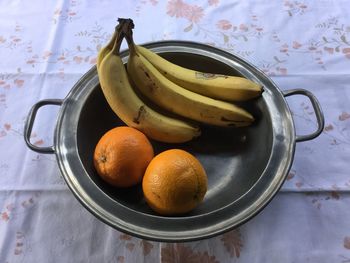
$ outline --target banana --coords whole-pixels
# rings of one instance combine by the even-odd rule
[[[113,34],[109,42],[103,47],[99,50],[97,57],[96,66],[98,70],[100,66],[104,57],[111,51],[114,45],[116,39],[118,35],[118,30],[117,27]]]
[[[121,40],[117,38],[112,49],[103,59],[99,67],[98,74],[103,93],[109,105],[119,118],[129,126],[137,129],[141,131],[151,138],[158,141],[170,143],[180,143],[189,141],[200,135],[200,131],[198,127],[177,119],[159,113],[148,106],[138,97],[129,81],[127,73],[123,63],[119,55]]]
[[[243,109],[230,103],[210,98],[196,93],[183,88],[168,79],[163,75],[147,60],[143,56],[137,52],[132,40],[131,31],[127,37],[130,53],[127,65],[127,69],[130,76],[138,89],[148,98],[156,104],[169,111],[187,118],[207,124],[219,126],[234,126],[238,127],[250,125],[254,120],[253,116]]]
[[[191,70],[174,64],[148,49],[137,45],[136,48],[137,52],[143,56],[168,79],[182,87],[194,92],[217,99],[231,101],[246,101],[260,96],[262,92],[262,87],[258,84],[245,78],[241,77],[207,73]]]

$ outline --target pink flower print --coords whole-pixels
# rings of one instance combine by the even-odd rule
[[[289,172],[289,174],[287,176],[287,180],[290,180],[294,178],[296,173],[293,171]]]
[[[346,236],[344,239],[344,243],[343,246],[344,244],[344,248],[349,249],[350,249],[350,236]]]
[[[119,237],[120,240],[131,240],[132,238],[130,235],[126,234],[121,234]]]
[[[79,56],[74,56],[73,59],[73,61],[77,63],[78,64],[80,64],[83,60],[83,58]]]
[[[344,240],[344,246],[346,249],[350,249],[350,237],[345,237]]]
[[[280,50],[280,52],[287,53],[288,51],[288,46],[289,48],[288,44],[284,44],[284,46],[283,44]]]
[[[202,18],[204,15],[203,8],[199,6],[195,5],[190,7],[187,13],[186,11],[186,15],[185,17],[190,21],[194,23],[198,23]]]
[[[334,52],[334,48],[326,47],[324,47],[324,50],[330,54],[333,54]]]
[[[129,251],[133,251],[133,250],[135,246],[135,244],[133,243],[128,243],[127,242],[126,247]]]
[[[256,27],[256,29],[255,27],[256,31],[261,32],[263,31],[263,28],[261,27]]]
[[[10,218],[7,212],[3,212],[2,214],[1,212],[1,219],[5,221],[9,221]]]
[[[231,258],[235,257],[239,258],[240,256],[243,245],[242,237],[240,232],[239,229],[237,229],[226,233],[222,235],[221,241],[222,241],[226,249],[229,253]]]
[[[117,258],[117,262],[120,263],[124,263],[125,261],[125,257],[123,256],[118,256]]]
[[[178,17],[187,18],[190,22],[197,23],[201,20],[204,15],[204,11],[202,7],[195,5],[192,6],[183,2],[182,0],[172,0],[168,2],[167,9],[167,14],[173,17],[180,18]]]
[[[20,79],[16,79],[15,78],[14,83],[17,87],[22,87],[24,83],[24,80]]]
[[[153,245],[153,244],[145,240],[141,240],[140,245],[141,247],[142,245],[143,251],[143,255],[146,256],[150,253],[154,246]]]
[[[288,69],[284,68],[277,67],[276,69],[281,73],[279,74],[286,75],[287,74],[287,70]]]
[[[0,36],[0,43],[2,43],[6,42],[6,39],[2,36]]]
[[[158,4],[158,1],[156,0],[150,0],[150,3],[154,6]]]
[[[297,49],[301,47],[302,46],[299,42],[295,41],[294,40],[292,47],[295,49]]]
[[[338,119],[341,121],[346,121],[344,120],[350,119],[350,114],[346,112],[342,112],[342,113],[339,117]]]
[[[239,28],[240,30],[245,32],[248,31],[248,27],[244,24],[240,24]]]
[[[214,256],[209,255],[207,251],[203,252],[198,252],[193,249],[193,248],[186,246],[182,244],[167,244],[167,245],[161,248],[161,256],[160,254],[163,263],[184,262],[198,262],[215,263],[219,263]]]
[[[44,141],[41,139],[40,139],[36,141],[35,140],[34,145],[35,145],[39,146],[44,144]]]
[[[342,51],[349,60],[350,58],[350,48],[343,48]]]
[[[31,59],[26,62],[28,64],[33,64],[37,62],[33,59]]]
[[[189,5],[188,5],[181,0],[172,0],[168,2],[167,7],[167,13],[169,16],[178,18],[181,17],[185,17],[189,10]]]
[[[5,130],[8,131],[11,129],[11,124],[7,123],[5,123],[4,126]]]
[[[231,25],[230,21],[226,20],[219,20],[216,25],[217,25],[218,28],[224,30],[230,30],[228,29],[232,28],[232,23]]]
[[[330,124],[328,125],[323,129],[326,131],[330,131],[334,129],[333,125]]]
[[[289,7],[293,7],[293,4],[288,1],[286,1],[285,0],[284,5]]]
[[[219,4],[219,0],[208,0],[208,3],[211,7],[212,5],[217,6]]]
[[[295,184],[297,188],[301,188],[303,185],[303,183],[301,182],[296,182]]]
[[[48,51],[45,51],[42,57],[44,59],[46,59],[52,55],[52,52]]]
[[[94,57],[90,59],[90,64],[94,65],[95,63],[96,65],[97,60],[97,59],[98,58]]]

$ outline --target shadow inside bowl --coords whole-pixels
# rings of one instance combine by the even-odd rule
[[[253,125],[245,128],[223,128],[207,126],[202,126],[202,135],[198,138],[185,144],[169,144],[151,141],[156,154],[168,149],[175,148],[184,149],[196,156],[205,168],[208,178],[208,189],[204,201],[193,211],[183,216],[199,216],[224,207],[236,201],[247,192],[259,179],[268,162],[272,145],[272,131],[269,116],[266,112],[268,108],[263,99],[259,98],[244,105],[255,116],[256,120]],[[96,86],[89,96],[80,114],[77,137],[78,141],[78,150],[79,156],[91,180],[111,198],[116,202],[136,211],[149,214],[155,215],[145,202],[140,185],[125,189],[115,188],[104,182],[98,175],[93,166],[93,152],[98,141],[105,132],[117,126],[125,125],[114,113],[107,103],[99,86]],[[216,61],[208,62],[206,57],[202,62],[199,55],[196,59],[196,65],[203,65],[200,69],[204,71],[206,65],[207,72],[229,74],[236,74],[233,69]],[[194,58],[186,56],[188,65]],[[182,56],[178,62],[186,60]]]

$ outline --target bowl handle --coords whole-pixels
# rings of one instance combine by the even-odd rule
[[[44,147],[39,147],[31,143],[30,140],[32,130],[34,122],[38,109],[43,106],[48,105],[58,105],[60,106],[63,102],[63,100],[59,99],[45,99],[47,100],[42,100],[33,105],[27,117],[24,128],[24,138],[27,145],[30,149],[39,153],[46,153],[44,154],[50,153],[54,153],[54,146]]]
[[[302,95],[307,96],[310,100],[314,110],[316,117],[318,125],[318,126],[317,130],[313,133],[308,135],[297,135],[296,138],[296,142],[301,142],[314,139],[315,138],[321,134],[324,128],[324,124],[325,122],[323,113],[319,102],[317,99],[310,91],[302,89],[293,89],[291,90],[283,91],[284,98],[293,95]]]

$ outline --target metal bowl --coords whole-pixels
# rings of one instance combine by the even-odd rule
[[[174,217],[166,217],[155,214],[144,201],[141,186],[125,189],[112,188],[100,179],[93,167],[93,151],[100,137],[108,130],[119,125],[124,125],[110,109],[100,89],[97,72],[95,67],[88,71],[76,84],[64,100],[43,100],[35,104],[29,113],[25,127],[25,141],[32,150],[42,153],[55,153],[62,174],[69,187],[79,201],[92,213],[104,222],[117,229],[135,236],[152,240],[178,242],[197,240],[210,237],[232,229],[249,220],[266,206],[279,190],[287,175],[292,164],[296,142],[313,139],[322,132],[324,124],[323,115],[316,99],[311,93],[305,90],[292,90],[283,93],[268,77],[255,67],[238,57],[219,49],[198,43],[179,41],[163,41],[143,45],[173,62],[186,67],[211,73],[217,73],[243,76],[261,84],[264,88],[263,97],[242,105],[252,112],[256,118],[254,125],[246,128],[217,128],[203,125],[201,137],[186,144],[166,144],[152,141],[156,153],[171,148],[180,148],[189,151],[201,161],[208,175],[208,189],[204,201],[190,213]],[[55,130],[53,147],[41,148],[30,143],[30,135],[37,110],[42,106],[50,104],[61,105]],[[296,136],[292,116],[285,97],[294,94],[300,94],[308,96],[312,103],[318,122],[318,128],[315,133],[305,136]],[[126,64],[128,56],[128,51],[124,51],[121,55]]]

